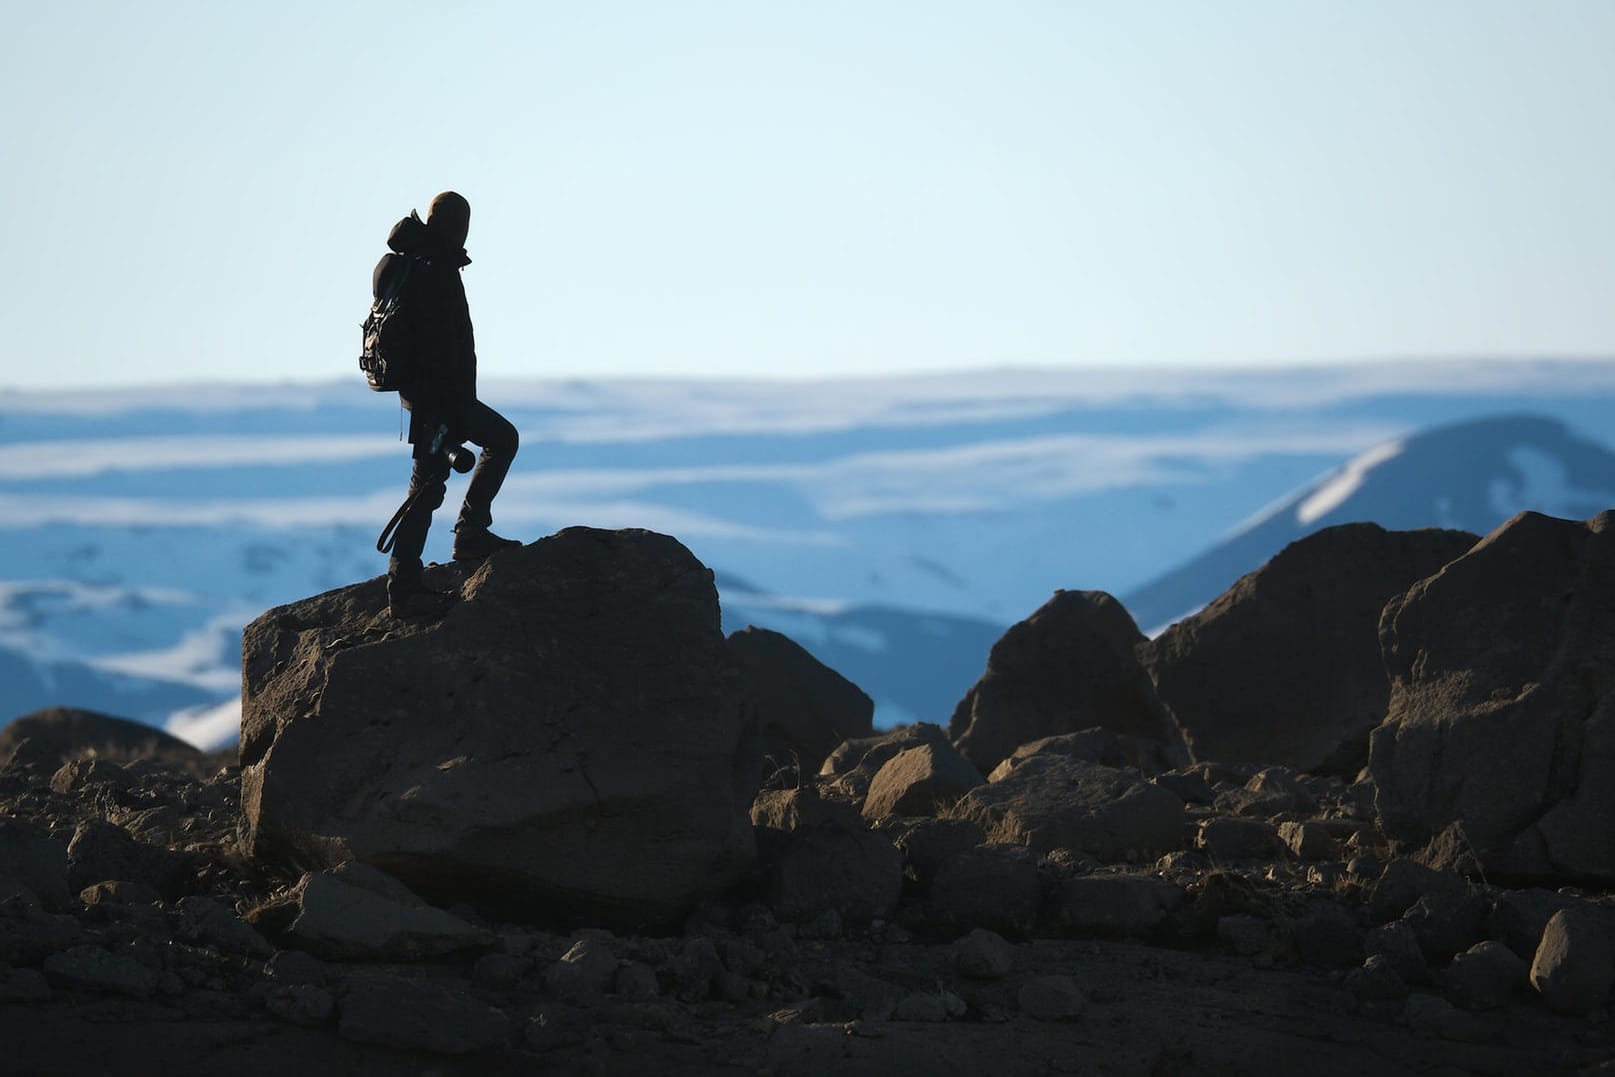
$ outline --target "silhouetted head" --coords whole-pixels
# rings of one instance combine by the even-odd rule
[[[427,223],[439,236],[449,250],[459,250],[465,246],[469,227],[470,208],[467,199],[454,191],[445,191],[434,198],[431,204]]]

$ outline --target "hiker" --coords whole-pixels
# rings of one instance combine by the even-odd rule
[[[518,433],[513,424],[477,398],[475,341],[460,270],[471,262],[464,249],[469,227],[470,206],[464,197],[449,190],[434,198],[425,223],[414,212],[393,227],[387,241],[390,252],[380,259],[373,274],[373,294],[382,295],[384,278],[407,270],[404,326],[414,359],[411,380],[399,388],[402,405],[410,412],[409,435],[413,458],[408,501],[397,526],[388,569],[388,602],[395,618],[439,615],[453,602],[454,595],[425,587],[421,557],[433,513],[444,500],[452,453],[462,453],[465,440],[482,447],[454,528],[453,559],[459,561],[480,561],[503,548],[521,545],[518,541],[502,538],[491,532],[491,507],[518,449]]]

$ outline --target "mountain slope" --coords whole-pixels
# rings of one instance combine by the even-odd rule
[[[1200,608],[1296,539],[1339,522],[1369,521],[1396,530],[1441,527],[1486,534],[1518,512],[1527,509],[1579,520],[1615,505],[1615,452],[1571,432],[1561,421],[1543,416],[1516,415],[1487,418],[1444,426],[1375,445],[1343,465],[1285,497],[1199,556],[1124,596],[1124,603],[1141,626],[1150,633]]]

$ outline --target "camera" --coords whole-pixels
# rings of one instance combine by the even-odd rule
[[[442,450],[443,455],[453,470],[458,473],[463,474],[470,472],[475,464],[475,454],[463,445],[454,445]]]

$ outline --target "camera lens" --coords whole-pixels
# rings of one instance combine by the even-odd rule
[[[462,475],[471,471],[475,462],[474,454],[469,451],[463,446],[454,446],[444,451],[451,468]]]

